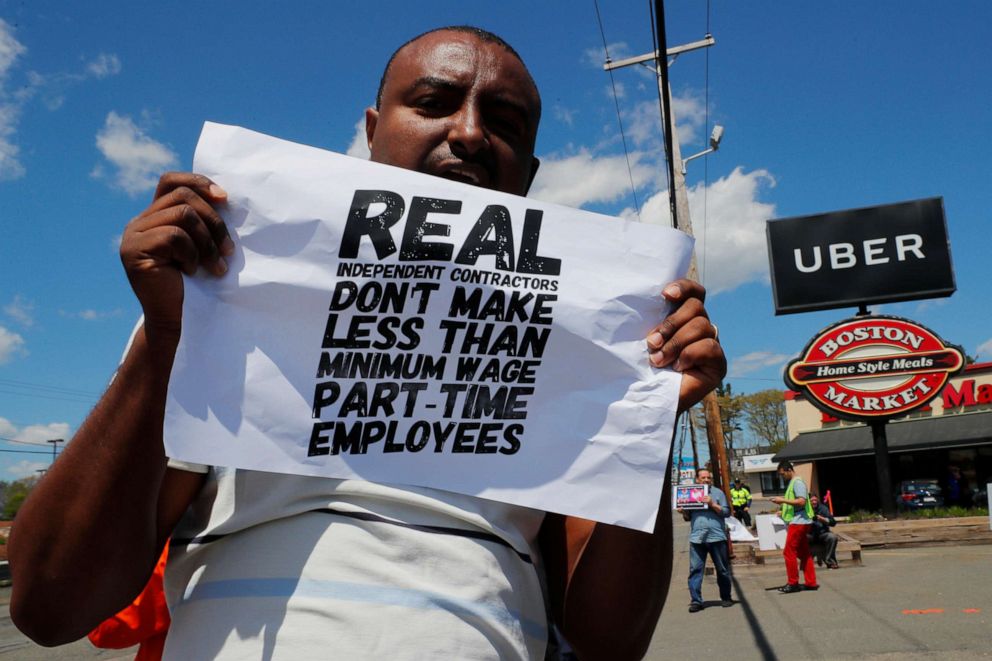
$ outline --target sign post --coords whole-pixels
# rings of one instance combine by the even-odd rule
[[[832,416],[866,423],[872,429],[880,506],[887,518],[896,514],[886,433],[886,421],[921,407],[936,396],[952,374],[964,369],[965,357],[961,348],[945,344],[934,332],[907,319],[869,315],[868,304],[950,296],[956,289],[941,197],[887,205],[769,221],[766,227],[776,315],[853,306],[859,306],[859,315],[824,329],[809,342],[801,357],[786,366],[785,385],[804,394],[811,403]]]

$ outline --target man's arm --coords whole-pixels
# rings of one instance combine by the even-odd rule
[[[11,616],[16,625],[31,638],[44,645],[59,645],[82,637],[97,624],[129,603],[143,588],[169,535],[202,483],[202,476],[167,469],[162,432],[167,386],[181,326],[183,286],[180,270],[193,274],[202,265],[219,276],[226,269],[220,253],[229,254],[233,247],[222,222],[212,207],[227,196],[206,178],[189,174],[169,174],[162,177],[153,204],[126,227],[120,254],[132,286],[142,306],[146,319],[110,387],[20,510],[10,538],[9,553],[13,582]]]
[[[576,518],[549,514],[542,529],[540,542],[547,572],[554,616],[564,636],[582,659],[640,659],[645,654],[667,596],[672,566],[672,524],[669,483],[666,479],[654,531],[650,534]],[[681,279],[665,288],[665,295],[677,308],[648,335],[649,358],[656,367],[671,365],[682,374],[679,403],[680,412],[687,410],[718,384],[726,373],[726,361],[703,305],[705,291],[699,284]],[[672,469],[670,456],[665,475]]]

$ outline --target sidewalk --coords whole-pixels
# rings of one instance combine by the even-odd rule
[[[818,567],[819,591],[785,595],[772,588],[785,584],[784,564],[777,563],[764,566],[734,565],[734,607],[720,608],[715,576],[705,577],[702,596],[713,606],[694,614],[687,613],[688,524],[678,520],[675,526],[675,561],[669,599],[646,658],[651,660],[672,659],[842,659],[860,657],[879,659],[992,659],[992,589],[992,546],[950,546],[891,550],[863,551],[864,566],[829,571]]]

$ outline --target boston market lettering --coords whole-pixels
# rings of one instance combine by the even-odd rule
[[[846,320],[827,328],[812,339],[799,359],[793,361],[787,366],[785,380],[790,388],[804,392],[811,403],[830,415],[853,420],[886,419],[899,416],[924,405],[939,394],[951,375],[964,368],[964,354],[959,348],[945,343],[932,331],[912,321],[895,317],[872,316]]]

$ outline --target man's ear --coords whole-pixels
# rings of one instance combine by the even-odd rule
[[[524,195],[526,195],[529,191],[539,168],[540,164],[540,160],[536,157],[532,157],[532,164],[530,173],[529,178]]]
[[[365,129],[367,140],[367,144],[371,153],[372,144],[379,113],[375,108],[368,107],[365,112],[366,125]]]

